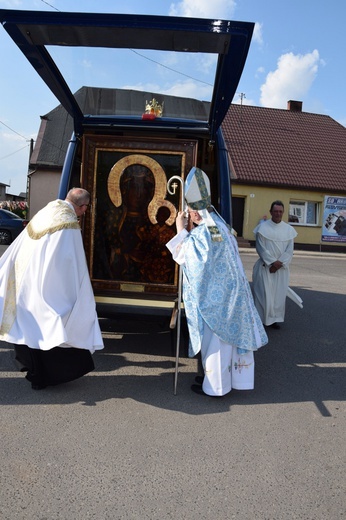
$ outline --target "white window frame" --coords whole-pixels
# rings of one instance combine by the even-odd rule
[[[289,224],[297,226],[301,225],[314,227],[318,226],[320,211],[320,203],[313,201],[307,201],[295,199],[290,200],[289,207],[289,215],[298,218],[298,222],[289,222]],[[307,222],[308,219],[311,220],[311,209],[315,217],[314,221]]]

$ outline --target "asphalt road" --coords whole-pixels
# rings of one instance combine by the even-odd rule
[[[23,375],[15,370],[11,346],[0,343],[0,414],[1,441],[0,520],[107,520],[167,519],[192,520],[334,520],[346,517],[345,485],[346,433],[346,352],[345,347],[346,255],[299,253],[295,254],[291,271],[291,285],[303,299],[305,308],[299,309],[291,300],[287,301],[286,321],[280,330],[269,330],[269,344],[256,353],[255,391],[234,391],[222,398],[198,396],[190,391],[197,368],[197,360],[181,356],[177,396],[173,395],[173,363],[171,339],[167,324],[149,320],[128,322],[108,319],[100,319],[105,336],[105,349],[95,355],[96,371],[74,382],[33,392]],[[241,254],[249,280],[256,255],[244,249]]]

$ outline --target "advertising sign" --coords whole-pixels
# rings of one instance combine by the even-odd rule
[[[322,241],[329,242],[346,242],[346,197],[340,197],[326,196],[324,199],[324,209],[322,223]]]

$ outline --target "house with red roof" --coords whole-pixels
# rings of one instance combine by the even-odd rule
[[[328,116],[304,112],[300,101],[289,101],[286,109],[275,109],[241,105],[231,105],[222,126],[232,172],[232,188],[233,226],[239,236],[253,244],[254,238],[253,230],[261,219],[270,218],[269,207],[274,200],[281,200],[285,207],[284,220],[294,226],[298,234],[294,247],[315,250],[346,250],[346,128]]]

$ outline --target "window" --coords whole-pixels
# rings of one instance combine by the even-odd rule
[[[308,202],[300,201],[291,201],[289,208],[289,215],[288,222],[294,224],[317,225],[318,221],[319,203],[307,201]]]

